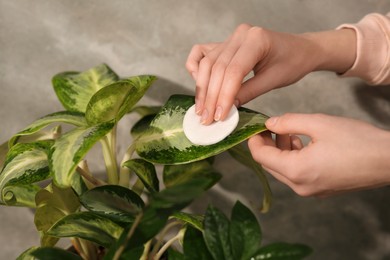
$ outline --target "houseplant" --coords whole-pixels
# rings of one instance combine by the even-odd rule
[[[240,108],[240,123],[231,135],[217,144],[208,146],[195,146],[186,139],[181,126],[184,113],[195,102],[192,96],[174,95],[161,107],[135,106],[157,77],[144,75],[121,79],[107,65],[103,64],[83,72],[65,72],[53,76],[53,87],[65,110],[47,115],[35,121],[13,136],[1,146],[0,203],[4,205],[29,207],[35,210],[34,222],[41,237],[41,245],[28,248],[18,259],[159,259],[163,258],[176,259],[270,259],[274,258],[299,259],[310,253],[310,249],[304,245],[279,243],[261,247],[261,229],[253,213],[240,201],[233,207],[231,220],[211,204],[205,214],[192,214],[184,210],[194,199],[218,182],[221,176],[213,167],[213,157],[225,151],[229,152],[235,159],[249,167],[258,175],[264,188],[263,211],[268,211],[271,196],[267,181],[260,166],[255,163],[246,149],[240,143],[252,135],[266,130],[264,123],[266,116],[248,109]],[[138,113],[140,118],[131,129],[132,143],[119,163],[117,151],[117,123],[128,113]],[[99,141],[101,145],[106,174],[102,177],[90,171],[85,156]],[[59,238],[70,238],[76,253],[55,247]],[[163,165],[162,173],[157,173],[155,165]],[[179,249],[174,244],[180,242]]]

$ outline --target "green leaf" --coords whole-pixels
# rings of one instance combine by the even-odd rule
[[[168,259],[171,260],[184,260],[186,259],[184,255],[184,254],[181,253],[175,250],[171,247],[167,250],[168,254]]]
[[[230,242],[229,234],[230,224],[228,218],[219,210],[213,206],[209,206],[206,212],[204,223],[204,239],[207,246],[214,259],[234,259],[232,249]]]
[[[123,166],[128,168],[135,173],[142,182],[149,192],[153,193],[159,191],[159,180],[158,180],[155,168],[153,164],[142,159],[132,159],[127,161],[123,163]]]
[[[261,238],[262,238],[261,229],[258,223],[255,215],[244,205],[238,201],[233,208],[232,213],[230,227],[230,237],[233,251],[238,248],[238,251],[234,252],[234,255],[244,260],[249,258],[260,248]]]
[[[4,166],[5,160],[6,160],[6,156],[9,150],[8,146],[8,142],[6,142],[0,145],[0,168],[1,170]]]
[[[203,233],[200,231],[190,226],[189,225],[186,229],[185,236],[184,234],[183,248],[185,259],[212,260],[213,258],[208,249],[203,238]],[[218,258],[221,259],[225,259],[223,258]]]
[[[106,64],[102,64],[83,72],[65,72],[58,74],[53,77],[52,82],[55,92],[63,106],[69,111],[85,113],[87,105],[94,94],[102,88],[119,80],[119,78]]]
[[[65,111],[61,111],[47,115],[35,121],[19,132],[12,137],[9,141],[9,146],[11,147],[15,144],[19,137],[30,135],[36,133],[40,130],[49,125],[53,123],[64,123],[73,125],[78,126],[86,126],[87,124],[84,115],[85,114]]]
[[[126,79],[118,81],[105,87],[100,90],[93,96],[88,104],[86,111],[86,117],[87,121],[90,125],[94,125],[114,120],[116,122],[120,120],[125,114],[129,112],[134,105],[140,100],[156,78],[155,76],[145,75],[140,76],[136,76]]]
[[[169,187],[183,183],[184,183],[192,179],[199,178],[204,178],[210,181],[206,188],[207,189],[211,188],[215,184],[222,178],[222,175],[213,168],[208,160],[199,161],[186,164],[178,165],[165,165],[163,171],[163,180],[166,187]]]
[[[184,212],[174,212],[172,215],[172,217],[182,221],[185,223],[190,225],[199,230],[203,232],[203,224],[204,216],[192,214]]]
[[[291,244],[280,242],[278,243],[274,243],[263,247],[256,253],[250,258],[256,260],[261,260],[265,259],[270,260],[299,260],[304,258],[312,253],[312,249],[306,245],[298,244]]]
[[[52,236],[59,237],[77,237],[92,241],[96,243],[105,247],[110,247],[111,244],[115,242],[115,240],[119,238],[123,230],[119,225],[109,219],[90,212],[81,212],[68,215],[61,219],[57,222],[49,229],[47,233]]]
[[[135,106],[137,107],[133,107],[130,112],[135,112],[139,114],[139,115],[143,117],[151,115],[155,115],[161,110],[161,106]]]
[[[36,207],[35,201],[35,197],[36,195],[41,189],[40,187],[36,185],[31,184],[29,185],[19,185],[15,186],[11,185],[6,186],[2,191],[3,197],[3,202],[5,205],[12,206],[18,206],[34,208]]]
[[[151,194],[150,204],[144,210],[143,214],[138,215],[139,221],[135,221],[132,226],[125,230],[120,238],[110,249],[108,253],[105,257],[105,259],[112,259],[116,255],[123,255],[123,253],[138,247],[142,245],[151,239],[161,231],[165,225],[169,217],[173,212],[178,211],[185,207],[195,198],[201,195],[207,182],[203,179],[199,179],[195,180],[192,180],[187,183],[168,188],[156,193]],[[125,249],[121,254],[119,249]]]
[[[183,119],[186,112],[194,103],[194,97],[182,95],[174,95],[168,101],[151,123],[149,128],[141,135],[136,139],[136,151],[141,157],[153,163],[170,164],[181,164],[201,160],[220,153],[242,142],[251,136],[266,130],[264,123],[268,117],[252,110],[241,108],[239,110],[240,119],[237,127],[233,133],[219,143],[207,146],[200,146],[192,144],[185,136],[182,125]]]
[[[135,123],[131,129],[130,134],[131,132],[132,137],[135,139],[142,134],[149,128],[150,124],[153,120],[155,118],[156,114],[151,114],[153,115],[149,115],[145,116]]]
[[[18,260],[33,260],[36,258],[32,255],[31,254],[32,252],[39,248],[40,247],[34,246],[32,247],[31,247],[26,250],[15,259]]]
[[[89,127],[79,127],[72,130],[57,139],[51,150],[50,163],[50,167],[54,175],[54,180],[59,186],[66,187],[71,186],[74,173],[77,166],[94,144],[102,138],[114,127],[114,123],[109,123],[111,122]]]
[[[41,247],[43,248],[38,248],[29,253],[35,258],[32,259],[41,260],[59,260],[57,259],[66,260],[83,260],[80,256],[73,253],[69,251],[63,249],[51,247]]]
[[[242,164],[250,169],[252,169],[258,177],[262,185],[263,189],[263,200],[261,212],[267,213],[272,203],[272,192],[270,187],[265,173],[261,165],[260,165],[253,159],[251,154],[247,148],[240,144],[235,146],[228,150],[229,154],[235,159]]]
[[[11,201],[15,201],[17,194],[10,194],[11,190],[4,191],[4,188],[9,185],[14,186],[28,185],[40,181],[47,179],[50,175],[48,163],[48,158],[47,154],[52,142],[48,141],[39,141],[41,142],[29,143],[21,143],[16,145],[10,149],[7,155],[4,166],[0,176],[0,182],[1,202],[4,202],[12,197]],[[5,198],[7,194],[7,200]]]
[[[75,212],[79,209],[80,205],[79,199],[75,193],[72,188],[60,188],[55,185],[51,184],[46,188],[41,190],[37,193],[35,198],[37,207],[34,218],[34,222],[38,231],[42,231],[45,232],[51,228],[53,224],[63,217],[67,215]]]
[[[95,213],[109,218],[115,221],[128,222],[133,222],[136,215],[140,213],[144,207],[144,203],[142,199],[133,191],[121,186],[115,185],[107,185],[101,186],[88,191],[81,196],[80,200],[84,207],[91,211]]]

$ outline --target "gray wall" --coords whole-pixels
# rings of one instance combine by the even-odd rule
[[[58,72],[69,70],[84,70],[103,62],[108,64],[122,76],[141,74],[154,74],[160,78],[143,102],[147,104],[161,104],[173,93],[194,93],[194,84],[184,68],[186,58],[193,44],[198,43],[224,40],[238,24],[245,22],[275,30],[295,33],[331,29],[344,22],[356,22],[367,13],[374,12],[385,13],[390,10],[390,1],[384,0],[322,0],[219,0],[175,1],[144,0],[86,1],[0,0],[0,119],[2,123],[0,134],[0,142],[4,142],[15,132],[38,117],[62,109],[51,87],[51,77]],[[311,245],[315,251],[311,259],[379,259],[390,258],[390,188],[353,193],[325,199],[301,198],[284,185],[277,182],[270,176],[275,202],[269,214],[258,215],[264,230],[264,243],[276,241],[299,242]],[[357,79],[340,79],[334,73],[316,72],[290,87],[266,94],[246,106],[271,115],[275,115],[287,112],[326,113],[362,119],[381,127],[390,128],[390,90],[385,87],[369,87]],[[255,208],[259,207],[261,190],[256,178],[244,168],[230,161],[229,157],[223,157],[216,162],[218,167],[225,175],[220,185],[193,206],[204,209],[206,202],[214,202],[227,212],[236,199],[243,198]],[[25,248],[39,243],[34,229],[32,212],[25,209],[0,207],[0,229],[1,259],[13,259]],[[122,135],[127,136],[127,128]]]

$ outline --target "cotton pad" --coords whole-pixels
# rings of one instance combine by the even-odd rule
[[[183,124],[183,129],[186,136],[193,144],[200,145],[209,145],[217,143],[221,141],[234,131],[239,121],[239,114],[237,108],[233,105],[226,119],[222,121],[216,121],[209,125],[204,125],[200,123],[201,117],[195,113],[195,105],[194,105],[188,109],[184,117]]]

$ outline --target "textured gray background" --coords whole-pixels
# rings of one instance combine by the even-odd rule
[[[238,24],[245,22],[275,30],[295,33],[331,29],[344,22],[356,22],[368,12],[390,12],[390,0],[368,0],[364,1],[344,0],[267,0],[199,0],[195,1],[151,0],[86,1],[0,0],[0,117],[1,123],[0,142],[4,142],[15,132],[38,117],[62,109],[52,89],[50,81],[54,74],[68,70],[84,70],[103,62],[107,63],[122,76],[141,74],[156,74],[160,79],[142,102],[146,104],[161,104],[173,93],[193,93],[194,85],[184,67],[186,58],[193,44],[198,43],[224,40]],[[388,187],[369,191],[358,192],[325,199],[303,198],[296,195],[287,187],[270,178],[275,203],[268,214],[258,215],[264,231],[264,243],[279,241],[306,243],[314,248],[314,253],[309,259],[390,259],[390,191]],[[370,87],[356,79],[341,79],[332,73],[317,72],[308,76],[293,86],[266,94],[246,106],[271,115],[275,115],[287,112],[326,113],[361,119],[381,127],[390,129],[390,87]],[[242,199],[255,208],[260,205],[261,188],[254,176],[243,167],[233,162],[226,156],[217,160],[217,166],[225,175],[219,186],[195,203],[194,208],[204,208],[209,201],[215,203],[227,212],[236,199]],[[38,244],[38,238],[33,225],[33,215],[28,209],[0,207],[0,259],[13,259],[27,247]],[[129,122],[126,122],[122,134],[126,140]]]

